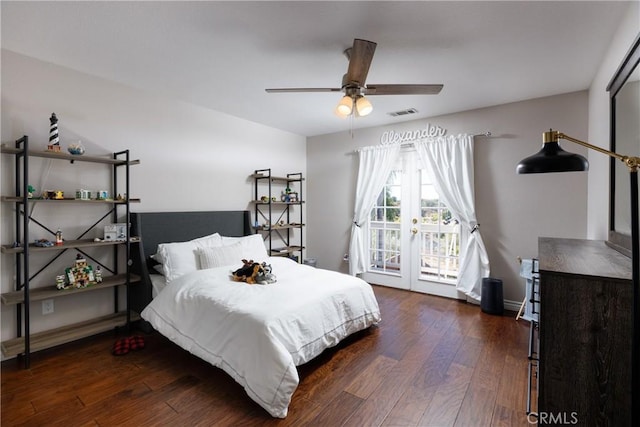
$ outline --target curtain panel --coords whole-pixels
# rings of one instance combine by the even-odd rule
[[[453,216],[459,220],[461,225],[469,230],[469,234],[460,264],[460,269],[456,285],[457,289],[473,299],[480,301],[482,278],[489,276],[490,269],[488,255],[480,233],[475,211],[473,137],[467,134],[463,135],[429,138],[416,141],[414,145],[419,156],[421,165],[430,175],[436,189],[442,200],[451,211]]]
[[[367,236],[365,234],[365,225],[376,200],[387,180],[400,151],[400,144],[395,145],[367,147],[359,150],[359,167],[356,188],[355,203],[349,251],[349,273],[354,275],[366,272],[369,257]]]

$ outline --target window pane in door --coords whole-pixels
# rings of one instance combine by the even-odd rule
[[[402,175],[401,171],[392,171],[371,212],[369,226],[370,230],[369,259],[370,271],[400,274],[400,227],[401,195]]]
[[[434,186],[430,181],[426,171],[421,170],[421,204],[420,259],[421,277],[425,279],[443,282],[451,282],[457,279],[459,268],[460,229],[457,221],[452,216],[450,211],[440,200]]]

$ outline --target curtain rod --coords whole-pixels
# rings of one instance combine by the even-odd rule
[[[491,137],[492,135],[493,134],[489,131],[486,131],[486,132],[478,134],[471,135],[474,137],[478,137],[480,136],[487,137]]]
[[[493,132],[489,131],[485,131],[487,132],[470,135],[473,137],[491,137]],[[410,147],[414,145],[414,141],[408,141],[400,144],[400,148],[405,148]],[[369,148],[367,147],[361,147],[349,153],[356,153],[360,151],[360,150],[364,148]],[[381,145],[383,144],[378,144]]]

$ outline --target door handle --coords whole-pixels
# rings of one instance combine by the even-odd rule
[[[415,235],[418,233],[418,229],[415,227],[414,226],[411,230],[411,232],[414,236]]]

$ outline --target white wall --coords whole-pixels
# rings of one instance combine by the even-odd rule
[[[50,113],[55,112],[59,119],[60,135],[63,147],[80,138],[90,154],[96,155],[130,148],[132,159],[140,159],[141,165],[131,167],[131,197],[141,197],[142,203],[132,205],[132,211],[228,210],[251,209],[249,202],[253,197],[252,181],[247,178],[255,169],[271,167],[277,176],[290,172],[306,172],[306,155],[305,138],[200,107],[168,99],[10,52],[2,49],[2,142],[10,142],[25,134],[29,136],[32,149],[47,149]],[[61,189],[71,195],[76,188],[103,189],[109,178],[108,169],[98,165],[76,162],[73,166],[66,162],[32,159],[29,182],[39,189]],[[113,305],[110,291],[103,291],[55,300],[55,314],[43,317],[38,303],[34,305],[32,331],[82,320],[111,312]],[[60,226],[66,238],[72,238],[98,218],[92,215],[103,213],[99,207],[66,207],[37,204],[33,214],[54,229]],[[14,216],[12,204],[2,202],[0,242],[10,244],[14,238]],[[0,176],[1,195],[13,194],[13,156],[2,155]],[[14,256],[3,254],[1,258],[1,292],[13,291]],[[72,251],[35,280],[36,285],[53,284],[55,276],[71,263],[76,254]],[[3,341],[15,336],[15,317],[13,307],[3,307],[1,336]],[[51,236],[34,228],[32,239]],[[99,237],[100,232],[96,231],[89,237]]]
[[[638,33],[640,29],[640,2],[631,2],[629,8],[614,37],[589,90],[589,120],[588,141],[593,144],[608,149],[610,146],[610,133],[609,112],[610,108],[609,93],[606,88]],[[587,234],[589,238],[602,240],[607,238],[607,234],[609,227],[609,157],[591,150],[588,157],[590,164],[588,187],[589,196],[588,207],[588,230]]]
[[[491,138],[475,138],[475,181],[477,217],[491,263],[491,276],[503,279],[505,300],[520,301],[524,298],[524,284],[518,273],[517,257],[528,258],[537,255],[537,240],[539,236],[586,238],[587,173],[523,175],[515,175],[515,167],[519,160],[538,151],[542,144],[542,132],[550,128],[559,129],[578,138],[587,138],[587,92],[583,91],[415,121],[405,122],[398,125],[356,130],[352,139],[347,132],[309,138],[307,143],[308,191],[308,255],[318,259],[318,265],[325,268],[347,271],[347,265],[341,259],[347,251],[353,210],[354,191],[358,165],[357,155],[352,152],[359,147],[378,144],[382,133],[389,130],[402,131],[422,129],[428,123],[446,128],[449,134],[492,132]],[[582,146],[566,147],[570,151],[587,155]]]

